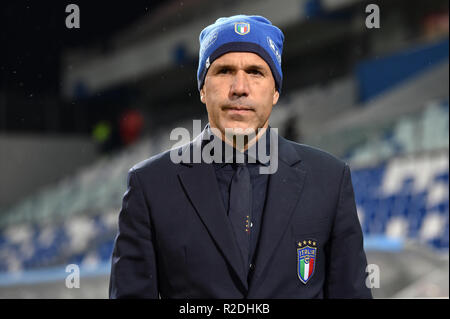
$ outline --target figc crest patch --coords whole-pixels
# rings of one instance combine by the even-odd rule
[[[306,284],[313,275],[315,270],[316,263],[317,257],[317,245],[316,241],[312,240],[304,240],[297,243],[297,260],[298,268],[297,266],[298,277],[303,284]]]

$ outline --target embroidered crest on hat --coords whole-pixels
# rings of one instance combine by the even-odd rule
[[[244,35],[250,32],[250,24],[245,22],[237,22],[239,23],[235,23],[235,32],[241,35]]]

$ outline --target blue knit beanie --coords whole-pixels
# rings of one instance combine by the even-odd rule
[[[266,61],[272,72],[278,92],[281,92],[282,81],[281,57],[283,46],[284,36],[281,30],[275,26],[267,19],[261,16],[234,15],[236,16],[219,18],[215,23],[206,27],[200,34],[199,38],[200,42],[199,63],[197,74],[198,84],[198,89],[201,90],[208,70],[213,61],[222,55],[229,52],[252,52],[257,54]]]

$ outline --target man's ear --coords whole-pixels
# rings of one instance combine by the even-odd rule
[[[202,89],[200,91],[200,99],[202,103],[206,104],[205,99],[205,94],[202,86]]]
[[[279,98],[279,94],[278,90],[274,89],[273,100],[273,105],[277,104]]]

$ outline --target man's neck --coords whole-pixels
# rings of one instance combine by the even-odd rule
[[[264,134],[267,130],[268,126],[268,121],[263,128],[258,128],[257,134],[251,134],[243,136],[243,147],[239,147],[242,145],[242,142],[237,142],[238,138],[242,138],[234,134],[229,134],[232,136],[227,136],[226,132],[221,131],[217,127],[213,127],[212,133],[226,143],[241,152],[245,152],[250,147],[256,143]],[[220,135],[216,134],[217,131],[219,131]]]

